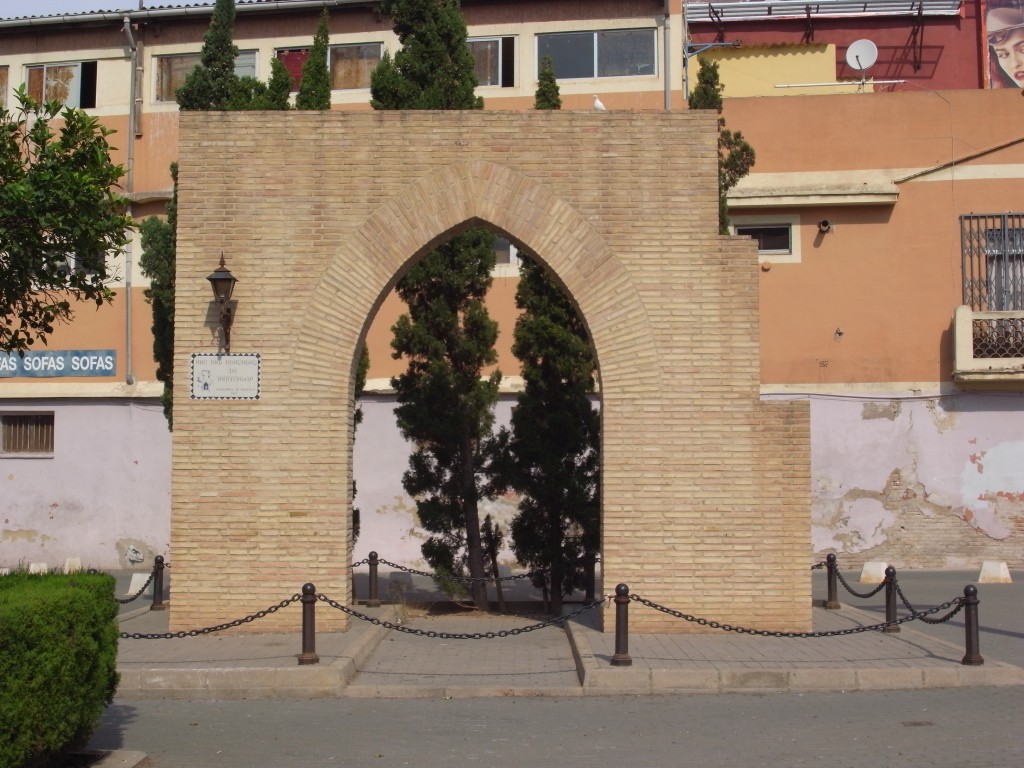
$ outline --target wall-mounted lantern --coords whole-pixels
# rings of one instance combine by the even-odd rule
[[[225,353],[230,353],[230,332],[233,320],[231,307],[229,303],[237,280],[226,267],[223,253],[222,253],[219,267],[207,278],[211,284],[216,302],[219,308],[219,322],[223,335],[223,349]]]

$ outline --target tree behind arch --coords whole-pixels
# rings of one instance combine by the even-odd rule
[[[472,598],[478,608],[487,609],[484,545],[479,507],[483,494],[484,441],[490,434],[501,373],[496,372],[484,380],[482,370],[496,361],[497,324],[489,317],[484,303],[495,261],[492,233],[476,228],[456,236],[412,267],[395,288],[409,309],[394,326],[393,357],[409,361],[406,372],[391,380],[399,403],[395,412],[402,434],[416,446],[402,485],[415,500],[420,524],[431,535],[421,548],[425,559],[438,573],[472,577]],[[371,76],[371,105],[376,109],[481,109],[483,100],[475,96],[476,79],[473,58],[466,45],[467,29],[457,0],[382,0],[381,11],[391,17],[402,48],[392,57],[386,52]]]

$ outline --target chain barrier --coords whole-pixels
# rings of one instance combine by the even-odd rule
[[[268,616],[293,603],[301,600],[301,594],[295,594],[290,598],[268,608],[242,618],[219,625],[204,628],[185,631],[160,633],[130,633],[124,632],[120,633],[120,638],[125,639],[178,639],[188,637],[195,637],[214,633],[246,624]]]
[[[124,599],[115,597],[116,602],[123,605],[132,602],[141,596],[152,583],[155,577],[157,569],[155,565],[144,585],[133,595]]]
[[[655,610],[702,626],[756,636],[790,638],[812,638],[842,636],[880,630],[886,627],[900,625],[947,609],[956,604],[962,605],[962,598],[958,597],[943,604],[921,612],[915,612],[908,616],[895,621],[866,626],[837,630],[814,632],[792,632],[761,630],[732,625],[686,614],[658,604],[634,594],[629,594],[630,599]],[[955,615],[956,611],[949,615]]]
[[[511,581],[531,578],[536,575],[546,575],[551,569],[543,569],[526,573],[497,578],[491,577],[464,577],[453,574],[448,575],[451,580],[466,584],[471,584],[479,582],[490,583],[496,581]],[[378,559],[378,563],[397,570],[434,579],[439,578],[438,574],[412,569],[384,559]],[[359,565],[370,562],[365,560],[355,565]]]
[[[859,598],[865,599],[873,596],[885,588],[887,582],[884,578],[872,591],[865,593],[860,593],[852,589],[837,566],[836,566],[835,570],[837,578],[847,591]]]
[[[528,633],[554,625],[560,625],[601,605],[606,598],[598,600],[568,614],[531,625],[504,630],[475,633],[455,633],[418,629],[368,616],[341,604],[322,593],[317,593],[317,599],[336,609],[353,617],[373,624],[404,633],[431,638],[460,640],[465,639],[491,639],[508,637]]]
[[[811,571],[821,569],[826,567],[827,562],[823,560],[811,566],[810,569]]]
[[[934,625],[944,623],[948,621],[958,614],[964,608],[964,602],[962,598],[958,598],[958,602],[957,607],[944,616],[935,618],[928,618],[922,614],[921,619],[924,623]],[[897,594],[900,598],[907,610],[914,614],[919,613],[909,602],[904,595],[897,580],[893,583]]]

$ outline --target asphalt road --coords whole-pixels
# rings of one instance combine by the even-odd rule
[[[746,695],[741,694],[567,699],[345,700],[190,702],[163,700],[116,703],[107,712],[91,747],[136,749],[149,755],[155,768],[224,768],[346,766],[417,766],[439,768],[468,765],[493,766],[557,765],[561,768],[613,766],[711,766],[747,768],[754,766],[854,768],[1018,768],[1024,764],[1024,740],[1020,732],[1024,687],[858,693]]]

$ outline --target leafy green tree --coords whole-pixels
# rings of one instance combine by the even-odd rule
[[[541,58],[534,108],[540,110],[561,110],[561,100],[552,58],[548,56]]]
[[[475,73],[474,60],[466,44],[467,30],[458,0],[381,0],[381,12],[394,20],[393,29],[402,46],[393,58],[386,52],[371,76],[371,105],[376,109],[481,109],[484,100],[474,94],[478,83]]]
[[[522,313],[516,323],[513,352],[521,362],[525,386],[512,413],[510,429],[502,429],[490,447],[491,493],[499,493],[511,488],[521,494],[518,512],[511,522],[512,548],[519,561],[534,569],[550,569],[552,610],[559,613],[562,596],[584,586],[583,556],[599,547],[599,415],[588,397],[594,391],[596,363],[585,326],[565,292],[533,257],[522,255],[516,302]]]
[[[0,351],[25,351],[39,339],[45,343],[57,322],[68,322],[74,314],[73,302],[90,301],[100,306],[113,300],[106,255],[120,251],[128,241],[132,222],[126,211],[127,200],[114,191],[125,170],[111,161],[108,139],[112,132],[81,110],[64,108],[58,102],[38,103],[21,87],[14,93],[18,106],[12,111],[0,108],[0,317]],[[62,124],[56,128],[51,123],[56,119]]]
[[[481,379],[483,368],[496,362],[497,324],[489,318],[484,302],[495,260],[492,233],[476,229],[460,234],[426,256],[399,281],[396,290],[409,309],[394,326],[393,357],[408,359],[407,371],[392,380],[399,404],[395,411],[400,430],[416,447],[402,485],[416,501],[420,523],[432,536],[421,546],[425,559],[442,576],[472,576],[472,597],[478,608],[486,609],[485,560],[479,506],[483,493],[484,440],[490,436],[500,373]],[[376,109],[481,109],[483,100],[473,95],[476,82],[473,59],[466,45],[466,26],[457,0],[383,0],[381,10],[391,17],[402,47],[393,59],[386,54],[371,76],[371,105]]]
[[[235,60],[239,52],[233,41],[233,27],[236,14],[235,0],[216,0],[210,26],[204,36],[204,42],[201,52],[201,63],[190,72],[181,88],[175,93],[181,110],[225,110],[238,103],[239,79],[235,72]]]
[[[302,74],[296,101],[296,108],[302,110],[328,110],[331,106],[331,81],[328,66],[329,40],[329,15],[325,6],[314,33],[313,44],[309,51],[309,55],[302,68]]]
[[[139,263],[142,272],[150,281],[150,287],[143,292],[152,305],[153,321],[152,325],[154,358],[157,363],[156,378],[165,384],[161,399],[169,429],[173,429],[173,417],[174,325],[178,168],[177,163],[172,163],[171,170],[173,185],[172,198],[166,209],[166,221],[152,215],[140,225],[142,252]]]
[[[694,109],[715,109],[719,115],[718,165],[719,183],[719,230],[721,234],[729,234],[729,222],[727,200],[728,193],[739,181],[749,173],[756,160],[755,151],[738,130],[734,132],[725,128],[725,119],[721,116],[723,109],[722,93],[725,87],[720,83],[718,63],[707,59],[701,59],[697,79],[697,84],[689,97],[689,108]]]

